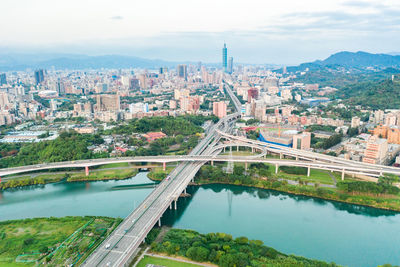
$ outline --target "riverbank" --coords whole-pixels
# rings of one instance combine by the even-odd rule
[[[123,219],[95,216],[84,216],[86,217],[40,218],[8,221],[0,222],[0,266],[35,266],[44,264],[54,266],[65,266],[73,264],[79,265],[120,223]]]
[[[237,173],[228,174],[224,173],[221,166],[211,166],[205,165],[200,170],[195,177],[193,185],[199,186],[209,184],[226,184],[244,186],[257,188],[274,190],[287,193],[318,198],[328,200],[376,208],[380,209],[400,212],[400,195],[394,195],[384,194],[377,196],[377,195],[358,193],[350,193],[342,191],[337,188],[333,187],[328,183],[329,187],[324,187],[319,183],[315,183],[311,186],[300,177],[298,185],[289,184],[286,179],[289,174],[275,175],[268,171],[268,167],[256,166],[261,168],[257,170],[251,169],[248,171],[249,175],[244,174],[244,168],[238,168]],[[147,175],[150,179],[159,181],[165,178],[169,171],[154,170]]]
[[[105,217],[85,216],[86,217],[40,218],[8,221],[0,222],[0,266],[33,266],[42,265],[61,266],[78,265],[82,263],[122,221],[122,219]],[[262,241],[256,240],[249,240],[245,237],[240,237],[233,239],[231,235],[222,233],[201,234],[192,230],[170,229],[164,232],[161,237],[157,238],[161,228],[156,227],[150,233],[147,241],[151,241],[150,252],[162,255],[156,258],[146,257],[139,265],[163,262],[174,265],[174,257],[180,262],[187,260],[200,263],[204,262],[219,266],[230,266],[234,263],[238,266],[259,266],[263,264],[285,264],[315,266],[337,266],[325,262],[292,255],[287,255],[264,245]],[[181,266],[187,266],[187,262]],[[201,266],[201,264],[192,266]]]
[[[41,174],[33,177],[28,175],[12,178],[5,178],[8,180],[0,182],[0,191],[13,188],[18,188],[22,187],[38,185],[42,185],[64,181],[68,182],[95,181],[120,180],[127,179],[134,176],[138,173],[138,169],[128,168],[116,168],[104,169],[100,168],[94,170],[90,172],[88,176],[83,172],[66,172],[46,174]]]
[[[250,240],[246,237],[238,237],[234,239],[231,235],[223,233],[214,233],[202,234],[193,230],[175,229],[170,229],[162,238],[151,243],[150,250],[152,252],[170,259],[170,256],[183,260],[187,259],[191,261],[207,264],[209,266],[214,264],[218,266],[226,267],[231,266],[243,267],[250,266],[307,266],[311,267],[316,266],[320,267],[337,266],[335,263],[328,263],[321,261],[293,255],[287,255],[265,245],[259,240]],[[146,258],[146,264],[155,264],[158,260],[153,260]],[[140,261],[138,266],[143,266]]]

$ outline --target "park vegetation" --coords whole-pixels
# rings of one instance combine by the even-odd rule
[[[86,216],[87,217],[41,218],[7,221],[0,222],[0,266],[37,266],[45,264],[49,266],[66,266],[79,265],[104,239],[121,221],[120,219]]]
[[[102,132],[105,134],[126,134],[130,135],[133,133],[144,133],[157,131],[161,131],[169,136],[181,135],[186,136],[192,135],[203,132],[201,126],[206,120],[218,121],[218,118],[214,116],[206,116],[186,115],[184,116],[180,116],[174,117],[170,116],[162,117],[147,117],[140,119],[135,119],[131,120],[126,124],[120,125],[109,130]]]
[[[105,141],[98,135],[87,135],[79,134],[73,131],[66,131],[61,133],[55,140],[52,140],[35,143],[21,144],[17,153],[13,152],[18,148],[10,146],[8,147],[9,151],[5,151],[6,154],[13,153],[13,156],[5,156],[0,159],[0,168],[4,168],[18,166],[55,162],[76,160],[107,157],[107,154],[101,153],[94,153],[86,148],[89,146],[95,144],[100,144]]]
[[[297,256],[284,254],[270,247],[263,245],[263,242],[259,240],[250,240],[245,237],[238,237],[234,239],[231,235],[223,233],[217,233],[201,234],[191,230],[171,229],[166,234],[161,242],[153,242],[151,245],[151,251],[158,253],[164,253],[170,255],[185,257],[198,262],[210,262],[222,267],[272,266],[317,266],[321,267],[328,266],[337,266],[336,264],[319,261]]]

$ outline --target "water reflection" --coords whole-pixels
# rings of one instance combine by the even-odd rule
[[[231,194],[237,196],[241,195],[245,193],[252,197],[266,200],[273,196],[273,197],[277,197],[281,200],[291,199],[297,202],[311,202],[315,204],[320,206],[333,205],[337,210],[349,212],[347,213],[352,214],[367,216],[371,217],[390,216],[394,216],[399,214],[399,212],[373,208],[365,206],[335,201],[327,200],[320,198],[298,195],[267,189],[255,188],[242,186],[230,185],[214,184],[210,184],[200,187],[206,190],[210,190],[216,193],[220,193],[227,190]]]

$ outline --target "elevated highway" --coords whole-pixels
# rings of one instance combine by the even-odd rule
[[[1,176],[21,173],[29,171],[35,171],[49,169],[72,168],[102,165],[112,163],[118,163],[131,162],[140,163],[144,162],[157,163],[167,163],[174,162],[191,163],[224,162],[257,163],[267,163],[278,167],[281,166],[294,166],[333,171],[340,172],[344,172],[348,174],[357,174],[378,177],[386,173],[391,174],[400,175],[400,168],[393,168],[381,165],[370,166],[366,166],[351,164],[346,164],[334,162],[327,162],[319,160],[298,159],[298,160],[287,159],[263,158],[266,154],[265,152],[258,155],[250,156],[224,156],[216,155],[214,151],[213,154],[203,155],[173,156],[158,156],[136,157],[105,159],[93,161],[88,161],[84,160],[76,162],[65,162],[54,164],[48,166],[40,165],[33,165],[23,169],[16,167],[18,168],[1,169],[0,174]],[[231,144],[217,146],[218,150],[232,146]]]
[[[208,161],[204,158],[200,158],[193,160],[196,156],[201,156],[205,155],[216,156],[220,151],[220,149],[214,149],[220,140],[221,136],[216,130],[220,130],[224,132],[230,132],[234,121],[240,116],[240,113],[236,112],[223,118],[209,129],[206,137],[193,149],[189,155],[180,157],[181,163],[170,173],[169,177],[159,184],[140,205],[137,209],[132,212],[120,225],[89,257],[83,264],[83,266],[128,266],[130,262],[136,253],[139,246],[144,240],[148,233],[158,221],[160,224],[160,219],[167,208],[172,208],[173,202],[175,209],[178,197],[185,191],[187,186],[202,165]],[[231,90],[228,87],[226,90],[232,100],[237,111],[239,111],[238,101]]]

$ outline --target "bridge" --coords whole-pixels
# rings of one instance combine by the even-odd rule
[[[81,167],[83,168],[113,163],[141,163],[145,162],[154,163],[160,163],[164,164],[173,162],[188,163],[202,163],[211,162],[212,165],[215,162],[235,162],[248,164],[253,163],[267,163],[276,167],[276,171],[279,166],[293,166],[332,171],[349,174],[362,175],[377,177],[381,176],[385,173],[390,174],[400,175],[400,168],[392,168],[388,166],[379,165],[373,166],[367,166],[352,164],[348,164],[333,162],[326,162],[322,160],[310,160],[297,157],[297,159],[281,158],[263,158],[269,153],[267,149],[262,154],[251,156],[224,156],[216,155],[215,151],[223,149],[225,147],[248,147],[244,144],[229,143],[229,144],[216,146],[217,149],[209,149],[214,154],[205,155],[171,156],[156,156],[136,157],[116,158],[92,160],[84,160],[73,162],[66,162],[54,163],[46,165],[33,165],[22,168],[18,167],[14,168],[0,169],[0,176],[50,169],[78,168]]]
[[[149,232],[157,222],[160,224],[160,219],[166,209],[174,207],[176,210],[177,206],[176,203],[181,193],[186,191],[186,187],[193,178],[202,165],[206,163],[206,159],[194,161],[183,160],[186,158],[205,155],[210,156],[215,156],[222,150],[214,148],[220,140],[221,136],[216,130],[220,130],[227,133],[231,131],[234,122],[240,115],[239,111],[241,106],[239,101],[235,96],[231,89],[227,86],[226,90],[235,106],[236,112],[221,119],[209,129],[206,137],[192,150],[188,156],[183,156],[180,161],[183,161],[170,174],[168,179],[164,179],[146,198],[117,228],[89,257],[83,264],[83,266],[128,266],[136,253],[138,248]]]

